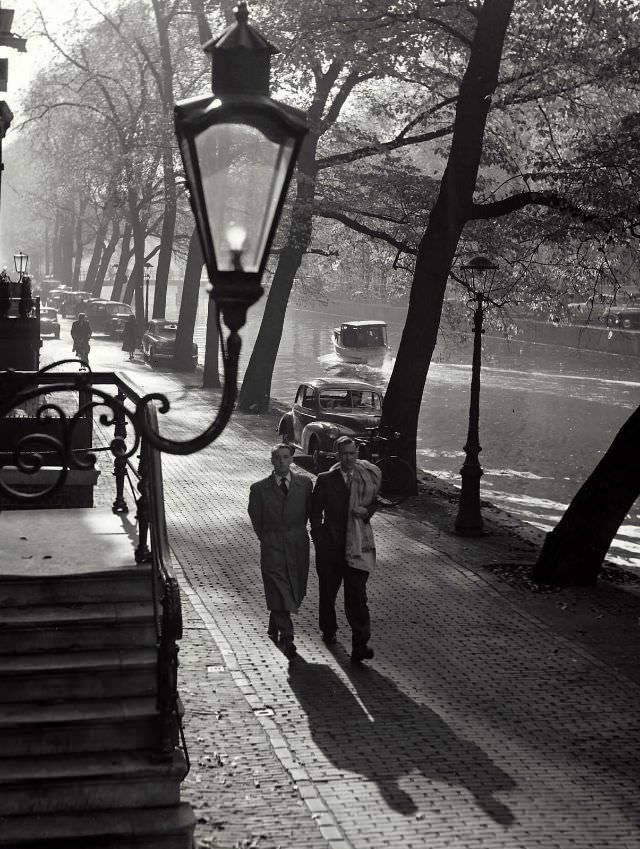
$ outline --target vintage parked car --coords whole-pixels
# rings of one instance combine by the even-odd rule
[[[60,302],[59,310],[63,318],[71,317],[76,318],[79,312],[86,312],[85,308],[87,303],[92,297],[92,293],[87,291],[68,291],[62,298]]]
[[[66,296],[71,293],[71,287],[62,284],[56,288],[49,289],[46,300],[47,306],[52,307],[59,311],[61,304]]]
[[[607,312],[605,318],[607,326],[622,329],[640,330],[640,306],[630,306],[620,306],[610,307]]]
[[[164,319],[156,319],[151,321],[142,337],[142,347],[144,359],[153,365],[163,359],[168,360],[173,359],[177,329],[177,323]],[[192,345],[191,368],[196,369],[198,358],[198,346],[194,341]]]
[[[55,339],[60,339],[60,326],[56,309],[49,307],[40,307],[40,335],[52,335]]]
[[[129,315],[134,314],[131,306],[126,303],[101,299],[91,299],[85,305],[84,310],[91,325],[93,333],[107,334],[117,336],[121,328]]]
[[[373,385],[360,381],[343,378],[317,378],[299,386],[291,411],[282,416],[278,426],[281,439],[305,454],[311,455],[314,473],[321,471],[336,459],[335,442],[340,436],[364,434],[365,429],[377,427],[380,421],[383,393]]]

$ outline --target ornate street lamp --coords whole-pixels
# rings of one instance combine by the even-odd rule
[[[28,255],[23,253],[21,251],[13,255],[15,269],[18,274],[19,282],[22,281],[23,276],[26,275],[28,265],[29,257]]]
[[[145,326],[147,326],[149,321],[149,292],[150,274],[150,270],[153,266],[151,263],[147,262],[144,264],[145,298]]]
[[[230,340],[245,321],[247,308],[262,295],[261,279],[298,154],[308,128],[303,112],[269,98],[270,57],[277,51],[263,36],[249,25],[246,3],[240,2],[236,10],[236,22],[227,28],[219,38],[210,40],[203,48],[212,58],[212,95],[183,101],[175,106],[175,124],[184,166],[186,181],[212,289],[211,296],[216,302],[231,333]]]
[[[479,454],[482,449],[479,442],[479,416],[481,349],[485,303],[495,304],[494,280],[498,266],[485,256],[476,256],[466,264],[462,264],[463,284],[469,293],[469,302],[474,305],[474,333],[469,418],[467,438],[464,448],[466,457],[460,472],[462,480],[459,509],[455,524],[455,530],[458,534],[466,536],[478,536],[483,534],[483,523],[480,506],[480,479],[483,473],[479,460]]]

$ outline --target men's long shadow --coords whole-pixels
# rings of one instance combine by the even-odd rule
[[[397,783],[402,776],[417,772],[432,780],[465,787],[483,810],[497,823],[508,827],[515,818],[507,806],[495,798],[495,793],[513,790],[517,786],[512,778],[496,766],[484,751],[473,743],[460,737],[433,711],[409,698],[389,679],[371,667],[351,667],[346,661],[342,664],[357,693],[357,698],[328,665],[308,663],[299,657],[290,667],[288,680],[292,690],[307,716],[313,740],[336,769],[358,773],[376,784],[389,807],[405,815],[415,814],[418,808],[412,798]]]

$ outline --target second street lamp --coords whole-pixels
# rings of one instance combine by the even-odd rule
[[[495,276],[498,266],[484,256],[478,256],[461,266],[464,280],[463,284],[470,295],[469,302],[475,304],[472,370],[468,431],[465,446],[465,461],[460,472],[462,480],[458,514],[455,523],[455,530],[458,534],[466,536],[479,536],[483,534],[483,523],[480,505],[480,479],[483,473],[479,460],[481,449],[479,438],[479,416],[481,353],[485,302],[491,302],[491,298]]]
[[[147,262],[144,264],[145,300],[145,329],[148,325],[149,321],[149,293],[150,273],[150,269],[153,267],[151,263]]]

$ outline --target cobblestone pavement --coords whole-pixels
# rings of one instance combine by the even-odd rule
[[[316,581],[311,573],[309,594],[295,623],[299,657],[290,664],[265,635],[267,619],[258,564],[258,548],[245,511],[250,483],[269,472],[268,443],[236,417],[213,447],[190,458],[164,457],[166,507],[172,546],[179,562],[188,624],[180,653],[185,726],[194,765],[182,791],[199,816],[197,836],[202,846],[230,847],[424,847],[601,847],[640,848],[638,685],[529,613],[517,595],[503,592],[464,564],[473,560],[470,541],[447,538],[428,523],[390,512],[374,516],[379,562],[369,584],[375,658],[366,668],[352,668],[348,661],[349,633],[343,616],[337,649],[331,652],[318,638]],[[169,434],[184,439],[211,419],[212,394],[184,392],[176,402]]]

